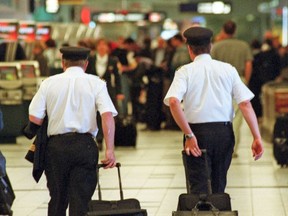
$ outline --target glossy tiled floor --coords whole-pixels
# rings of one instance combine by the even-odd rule
[[[139,130],[138,141],[137,148],[117,148],[116,153],[118,161],[122,163],[122,178],[125,198],[135,198],[139,199],[143,208],[147,209],[149,216],[170,216],[172,211],[176,209],[178,195],[185,192],[184,172],[181,159],[181,143],[182,137],[180,131],[169,131],[151,132]],[[254,162],[251,156],[250,145],[252,139],[246,124],[244,123],[241,128],[241,141],[238,152],[239,157],[233,159],[231,167],[229,171],[227,191],[231,196],[233,209],[238,211],[240,216],[288,216],[288,169],[279,167],[273,158],[271,144],[265,143],[265,153],[261,160]],[[1,150],[6,157],[7,161],[7,170],[16,194],[16,199],[13,205],[14,216],[42,216],[46,215],[47,207],[49,196],[46,186],[46,181],[44,176],[38,184],[34,181],[31,175],[32,166],[23,158],[29,146],[30,141],[20,136],[16,144],[0,145]],[[118,199],[119,197],[116,169],[111,170],[102,170],[101,175],[101,185],[103,189],[103,198],[109,200]],[[93,198],[97,199],[97,193],[95,193]],[[103,151],[100,156],[103,157]]]

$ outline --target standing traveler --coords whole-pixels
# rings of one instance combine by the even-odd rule
[[[249,83],[252,71],[252,64],[253,58],[252,51],[248,43],[242,40],[236,38],[236,34],[237,26],[235,22],[231,20],[229,20],[223,24],[221,35],[221,39],[214,43],[211,51],[211,55],[213,59],[225,62],[230,64],[235,67],[240,76],[243,81],[247,84]],[[235,120],[233,121],[233,125],[235,133],[235,139],[234,156],[237,157],[237,151],[240,141],[240,128],[242,124],[243,120],[241,112],[237,108],[237,104],[234,104],[235,108]]]
[[[266,40],[261,47],[261,51],[254,56],[253,65],[253,69],[251,77],[248,86],[255,96],[251,101],[253,108],[258,119],[259,125],[262,121],[263,112],[261,99],[262,95],[262,86],[266,83],[274,80],[280,75],[281,65],[281,60],[279,55],[277,51],[273,46],[271,40]]]
[[[167,84],[170,86],[172,81],[173,80],[176,69],[183,65],[188,63],[192,61],[191,60],[189,56],[186,44],[185,44],[183,36],[179,33],[178,33],[171,38],[171,45],[174,49],[173,55],[171,59],[171,63],[169,63],[169,68],[170,66],[169,73],[169,82],[170,83],[164,83],[164,94],[168,93],[167,92]],[[165,114],[166,121],[165,128],[165,129],[172,130],[179,130],[169,110],[166,109]]]
[[[117,58],[110,55],[110,52],[108,42],[104,39],[99,39],[96,44],[96,50],[95,54],[89,57],[89,62],[85,73],[96,75],[102,79],[106,81],[107,89],[113,103],[116,108],[117,106],[117,101],[125,99],[122,93],[121,83],[121,79],[120,74],[118,69],[120,64]],[[99,129],[97,136],[97,142],[99,146],[102,146],[103,137],[103,133],[101,125],[101,117],[97,115],[97,122]]]
[[[123,101],[122,114],[125,116],[128,114],[132,114],[128,110],[128,105],[131,101],[132,107],[132,112],[136,119],[136,111],[137,106],[136,106],[140,92],[140,87],[139,89],[138,83],[134,83],[133,76],[137,67],[137,63],[135,57],[134,59],[137,44],[135,42],[132,38],[126,38],[125,40],[121,42],[117,48],[113,50],[111,54],[112,56],[116,56],[119,60],[121,64],[121,79],[122,93],[123,93],[125,97]]]
[[[88,57],[90,50],[86,48],[74,47],[64,47],[59,50],[62,54],[62,64],[64,73],[52,76],[44,80],[31,102],[29,109],[29,121],[36,125],[41,125],[46,114],[48,118],[48,123],[47,134],[49,138],[46,148],[45,157],[45,172],[47,179],[47,186],[51,197],[48,207],[48,216],[62,216],[66,215],[66,210],[69,204],[69,216],[85,216],[88,208],[88,203],[91,199],[97,184],[96,171],[96,166],[98,162],[98,149],[94,140],[98,130],[96,120],[96,114],[98,110],[101,115],[103,131],[106,146],[105,159],[101,161],[108,168],[115,166],[114,143],[114,136],[115,126],[113,116],[118,114],[109,96],[105,82],[93,75],[85,74],[85,71],[88,64]]]
[[[213,193],[224,192],[226,186],[227,174],[231,162],[235,139],[232,124],[234,111],[233,109],[232,100],[235,99],[253,135],[252,152],[255,160],[259,159],[263,153],[263,147],[256,117],[250,102],[254,95],[252,93],[241,80],[235,68],[229,64],[212,59],[210,55],[212,31],[206,28],[200,27],[191,27],[184,32],[184,36],[187,40],[189,55],[194,62],[184,65],[176,71],[173,81],[163,102],[169,106],[174,119],[185,135],[184,144],[184,149],[188,157],[187,166],[189,174],[190,188],[192,193],[207,193],[207,178],[205,171],[205,161],[201,154],[200,149],[207,149],[207,156],[212,186]],[[181,105],[183,99],[184,112]]]
[[[230,20],[225,22],[222,29],[222,39],[213,44],[212,48],[211,53],[212,58],[221,61],[226,62],[230,64],[235,67],[240,76],[246,84],[249,82],[252,71],[252,65],[253,57],[251,49],[248,43],[235,37],[236,33],[237,27],[236,23]]]

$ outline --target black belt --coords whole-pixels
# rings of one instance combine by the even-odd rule
[[[50,138],[55,137],[60,137],[58,136],[67,137],[75,136],[79,135],[92,136],[92,134],[90,133],[82,133],[72,132],[68,132],[68,133],[53,135],[51,135]]]
[[[228,121],[224,122],[214,122],[198,123],[189,123],[190,126],[203,126],[201,125],[206,126],[216,126],[214,127],[221,126],[227,126],[232,125],[232,122]]]

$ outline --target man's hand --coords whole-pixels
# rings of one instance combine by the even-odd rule
[[[262,145],[262,140],[260,139],[254,139],[253,143],[252,144],[252,151],[254,159],[255,160],[257,160],[262,157],[262,156],[264,152],[263,143]]]
[[[190,139],[186,139],[185,143],[185,147],[184,149],[187,155],[190,155],[190,152],[193,156],[198,157],[202,155],[202,153],[198,145],[198,143],[196,138],[194,135],[194,137]]]
[[[105,159],[101,160],[101,164],[102,163],[106,165],[104,168],[104,169],[111,168],[115,167],[116,165],[116,159],[114,154],[114,150],[112,150],[106,149],[105,155]]]

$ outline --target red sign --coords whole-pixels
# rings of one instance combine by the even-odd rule
[[[20,22],[18,34],[18,38],[27,42],[30,42],[35,41],[36,35],[36,27],[34,23],[23,23],[25,22],[21,23]]]
[[[38,23],[36,27],[36,38],[37,40],[46,41],[51,38],[51,25],[47,24],[42,24]]]
[[[6,41],[17,41],[18,37],[18,22],[16,21],[10,21],[0,20],[0,39],[2,39]]]

